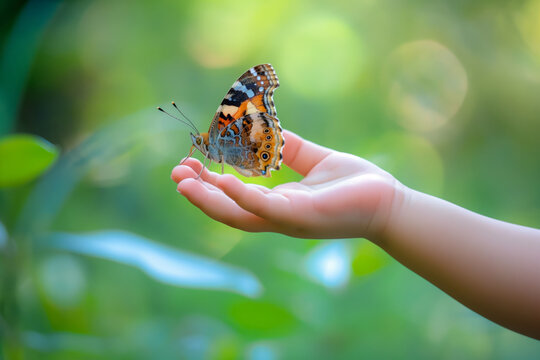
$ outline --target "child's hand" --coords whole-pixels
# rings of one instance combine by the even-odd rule
[[[291,132],[284,132],[286,142],[283,152],[285,164],[305,177],[300,182],[280,185],[272,189],[244,183],[232,175],[219,175],[205,170],[202,174],[203,181],[195,180],[202,167],[201,162],[189,158],[184,165],[175,167],[171,175],[182,194],[209,216],[228,225],[247,231],[274,231],[298,237],[321,238],[365,237],[375,242],[397,260],[475,311],[504,326],[540,340],[540,283],[538,279],[540,275],[540,231],[487,218],[440,199],[404,187],[389,174],[367,161],[355,156],[334,151],[304,140]]]
[[[173,169],[171,177],[178,185],[178,190],[191,202],[212,218],[235,228],[253,232],[272,231],[298,237],[314,238],[377,237],[385,228],[398,183],[391,175],[369,162],[361,158],[322,147],[305,140],[290,132],[284,130],[285,144],[283,151],[284,163],[304,177],[300,182],[282,184],[272,189],[257,185],[245,184],[233,175],[219,175],[205,169],[201,176],[202,181],[193,179],[201,172],[202,165],[197,159],[188,159],[184,164]]]

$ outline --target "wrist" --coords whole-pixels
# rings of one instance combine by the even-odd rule
[[[405,212],[407,207],[411,202],[414,195],[415,191],[407,187],[395,179],[393,182],[387,199],[382,199],[379,207],[374,217],[378,220],[373,222],[377,224],[371,233],[368,239],[384,249],[386,243],[390,240],[392,236],[397,230],[400,220]]]

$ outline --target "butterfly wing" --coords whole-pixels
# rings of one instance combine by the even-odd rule
[[[280,85],[276,74],[273,68],[270,64],[262,64],[253,67],[244,73],[232,86],[218,108],[211,124],[209,132],[211,139],[215,139],[218,133],[235,121],[246,115],[257,113],[266,113],[274,117],[276,116],[276,111],[273,100],[273,92]]]
[[[232,166],[240,173],[245,176],[260,176],[271,177],[271,170],[279,170],[282,159],[282,155],[281,151],[284,144],[281,127],[277,118],[264,112],[258,112],[256,113],[248,114],[236,120],[221,130],[217,136],[217,143],[222,150],[224,161]]]

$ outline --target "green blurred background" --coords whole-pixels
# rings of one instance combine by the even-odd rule
[[[362,239],[323,241],[293,239],[277,234],[246,234],[212,221],[177,194],[169,173],[190,147],[188,128],[154,110],[174,100],[204,132],[223,96],[237,77],[252,65],[272,63],[282,83],[274,98],[282,126],[318,143],[367,158],[392,173],[405,184],[494,218],[540,228],[540,0],[516,1],[367,0],[355,1],[35,1],[3,1],[0,6],[0,187],[0,247],[2,251],[0,301],[1,359],[360,359],[395,358],[428,359],[539,359],[540,343],[500,327],[475,314]],[[287,167],[267,179],[244,179],[269,186],[300,179]]]

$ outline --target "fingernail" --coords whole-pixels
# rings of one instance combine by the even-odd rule
[[[177,188],[176,191],[180,194],[182,195],[181,191]]]

